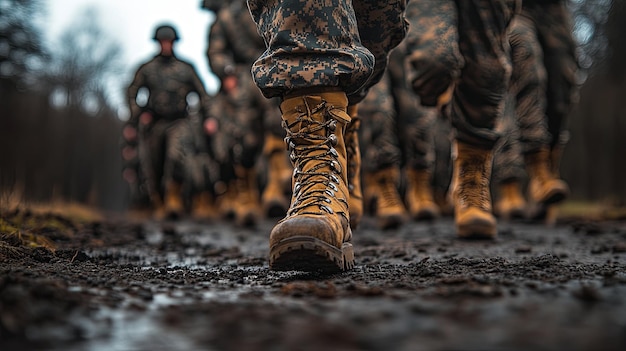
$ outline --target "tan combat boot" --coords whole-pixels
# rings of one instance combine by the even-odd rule
[[[349,200],[350,223],[352,230],[357,228],[363,215],[363,198],[361,180],[361,157],[358,132],[360,127],[361,122],[358,113],[357,105],[350,105],[347,111],[352,120],[347,126],[345,134],[345,139],[347,155],[348,175],[348,185],[350,197]]]
[[[267,159],[268,174],[267,175],[267,183],[262,195],[262,201],[264,212],[267,217],[281,217],[285,215],[290,203],[287,195],[290,191],[292,168],[288,162],[284,140],[268,133],[265,138],[265,141],[263,153]]]
[[[283,124],[287,132],[286,139],[294,169],[292,199],[287,215],[270,232],[269,267],[274,270],[290,270],[336,272],[351,269],[354,265],[354,255],[351,242],[352,234],[349,221],[346,148],[344,138],[346,126],[350,121],[350,117],[347,113],[347,96],[342,92],[329,92],[315,95],[286,98],[281,105]]]
[[[542,147],[539,151],[528,154],[525,157],[526,164],[529,177],[529,183],[528,187],[529,197],[532,202],[545,206],[563,201],[569,195],[569,189],[566,183],[556,177],[551,168],[550,150],[546,147]]]
[[[556,223],[558,215],[558,202],[562,201],[569,193],[569,189],[566,183],[560,179],[560,171],[559,171],[562,149],[562,145],[556,145],[549,151],[548,160],[549,170],[551,177],[557,182],[552,182],[552,184],[556,184],[555,188],[565,189],[563,198],[558,201],[546,202],[537,202],[533,198],[531,209],[531,218],[537,220],[543,220],[547,226],[554,226]],[[546,150],[541,150],[540,153],[546,153]],[[535,155],[539,158],[546,157]]]
[[[495,238],[497,234],[496,220],[492,213],[492,209],[490,189],[490,181],[493,157],[493,152],[487,149],[483,149],[466,144],[460,141],[456,141],[456,156],[454,160],[452,188],[455,213],[455,222],[458,236],[462,238]]]
[[[236,198],[233,204],[233,208],[235,213],[235,224],[244,227],[250,227],[256,225],[260,218],[260,207],[259,192],[256,178],[257,176],[255,168],[247,168],[240,166],[235,166],[236,182]]]
[[[428,170],[422,169],[418,170],[414,169],[406,169],[407,183],[407,187],[405,197],[409,208],[409,212],[412,218],[416,220],[425,220],[434,219],[440,216],[440,210],[433,197],[433,192],[431,182],[431,174]]]
[[[193,196],[192,201],[192,206],[191,213],[193,218],[203,220],[213,220],[216,218],[217,210],[214,203],[213,197],[210,192],[206,191],[197,193]]]
[[[183,201],[181,195],[181,184],[175,181],[169,181],[166,185],[164,200],[163,208],[165,217],[170,218],[177,218],[182,215],[184,210],[184,206]]]
[[[403,224],[406,220],[406,211],[397,187],[399,179],[399,170],[395,167],[390,167],[371,173],[365,173],[365,198],[369,208],[373,211],[377,219],[380,229],[389,229],[396,228]]]
[[[495,205],[495,215],[506,220],[517,219],[523,218],[525,215],[526,202],[522,194],[521,185],[518,180],[512,180],[510,181],[506,181],[498,185],[499,193],[499,198]]]

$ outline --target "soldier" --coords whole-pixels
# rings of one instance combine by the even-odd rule
[[[224,196],[223,208],[232,208],[236,222],[240,225],[253,225],[259,220],[259,200],[262,200],[263,211],[269,216],[281,216],[285,214],[288,206],[288,196],[292,169],[284,152],[284,132],[281,128],[277,101],[269,101],[264,98],[256,87],[250,75],[250,69],[255,59],[265,50],[265,46],[248,11],[244,0],[235,0],[223,5],[210,29],[209,43],[207,55],[211,69],[221,80],[221,89],[212,115],[220,120],[220,132],[216,139],[214,146],[225,171],[224,179],[227,186],[227,192]],[[267,166],[267,181],[260,199],[259,188],[257,183],[259,156],[262,152]]]
[[[367,89],[382,78],[389,50],[398,45],[404,36],[407,26],[403,17],[406,1],[355,2],[342,0],[311,1],[306,0],[264,1],[248,0],[250,11],[267,46],[267,50],[256,60],[251,70],[256,83],[267,98],[280,97],[283,125],[287,134],[286,141],[294,169],[292,181],[293,193],[288,214],[270,232],[270,268],[275,270],[338,271],[353,268],[354,258],[351,239],[348,174],[355,175],[349,166],[347,151],[350,136],[356,136],[356,131],[347,129],[355,113],[354,107],[363,98]],[[352,107],[348,114],[349,100]]]
[[[534,0],[526,0],[523,4],[522,13],[514,20],[510,36],[513,64],[513,72],[511,88],[515,106],[515,114],[517,119],[520,148],[529,178],[528,197],[532,205],[531,216],[542,219],[555,209],[555,204],[565,199],[569,192],[567,184],[559,178],[558,170],[563,147],[569,139],[569,135],[565,128],[565,120],[577,95],[576,72],[578,67],[569,13],[563,0],[538,1]],[[519,180],[505,184],[509,189],[503,189],[499,205],[506,210],[515,209],[514,203],[520,203],[521,189]],[[514,168],[522,161],[509,159],[507,164]],[[514,135],[508,138],[508,143],[516,143],[518,138]],[[546,218],[549,222],[554,221],[554,214]]]
[[[494,147],[499,139],[499,134],[495,127],[501,117],[511,71],[507,37],[508,26],[515,12],[519,10],[520,2],[513,0],[452,0],[446,1],[415,1],[408,3],[407,16],[412,25],[406,40],[407,50],[408,83],[420,97],[423,106],[445,106],[455,131],[452,191],[453,202],[455,209],[455,222],[458,237],[494,238],[497,234],[496,220],[492,213],[490,182]]]
[[[403,63],[405,52],[402,43],[390,53],[390,64],[382,80],[371,88],[367,96],[359,105],[358,111],[361,121],[360,143],[363,147],[363,190],[366,207],[377,217],[378,223],[382,229],[395,228],[405,222],[407,211],[398,190],[401,177],[400,165],[404,163],[408,183],[406,191],[406,203],[413,218],[417,220],[432,219],[439,215],[439,210],[433,199],[431,179],[431,175],[434,164],[434,141],[430,132],[435,121],[435,109],[420,108],[416,95],[406,85]]]
[[[209,98],[197,73],[192,65],[177,58],[174,52],[174,44],[179,38],[175,28],[169,25],[161,25],[156,29],[153,39],[159,43],[160,51],[155,57],[140,66],[127,90],[128,103],[131,111],[131,117],[127,125],[127,132],[131,131],[138,135],[139,155],[142,172],[146,178],[151,199],[159,217],[181,215],[184,209],[182,194],[183,182],[187,181],[189,176],[186,166],[186,159],[193,151],[193,137],[188,118],[188,110],[187,96],[193,92],[199,96],[202,114],[209,109]],[[141,108],[137,101],[137,94],[142,87],[148,91],[147,103]]]
[[[514,20],[509,38],[513,63],[513,72],[511,90],[514,107],[512,112],[517,120],[518,133],[507,138],[506,144],[519,144],[516,152],[503,154],[503,167],[504,172],[515,177],[512,181],[502,183],[497,209],[501,215],[509,217],[523,205],[525,200],[522,194],[521,183],[518,179],[522,178],[524,162],[529,178],[527,197],[531,205],[530,212],[531,217],[545,219],[549,225],[555,221],[555,204],[565,199],[569,192],[567,184],[559,178],[558,168],[562,149],[569,139],[568,133],[565,129],[565,120],[577,95],[576,72],[578,67],[569,13],[562,0],[541,1],[529,1],[524,2],[521,15]]]

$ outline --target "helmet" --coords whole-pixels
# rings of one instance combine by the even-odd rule
[[[153,39],[156,40],[178,40],[179,38],[176,31],[174,27],[170,25],[160,25],[156,30]]]
[[[213,12],[217,13],[220,9],[225,3],[228,3],[228,1],[222,0],[201,0],[201,7]]]

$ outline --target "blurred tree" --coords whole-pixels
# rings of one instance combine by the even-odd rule
[[[92,115],[96,115],[109,104],[106,86],[107,79],[122,72],[120,59],[121,49],[120,45],[105,32],[100,25],[97,11],[93,8],[89,7],[63,32],[58,43],[52,49],[53,55],[46,76],[53,104],[59,106],[78,107]]]
[[[34,84],[46,55],[42,45],[41,34],[34,22],[41,13],[41,5],[39,0],[0,0],[0,78],[4,88],[24,89]]]

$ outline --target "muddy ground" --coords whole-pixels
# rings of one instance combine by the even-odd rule
[[[25,228],[33,214],[21,212],[7,215],[20,230],[21,238],[6,234],[11,227],[5,223],[0,261],[0,350],[521,350],[626,350],[626,220],[600,221],[562,220],[554,229],[531,223],[500,223],[497,241],[464,241],[455,238],[452,219],[408,224],[396,230],[378,231],[372,218],[367,218],[354,236],[357,264],[352,272],[331,276],[267,270],[267,236],[274,222],[269,219],[253,229],[236,228],[228,222],[202,223],[189,220],[165,223],[128,221],[120,218],[78,223],[53,214],[44,218],[49,224],[28,232]],[[35,233],[39,240],[24,247],[24,233]]]

